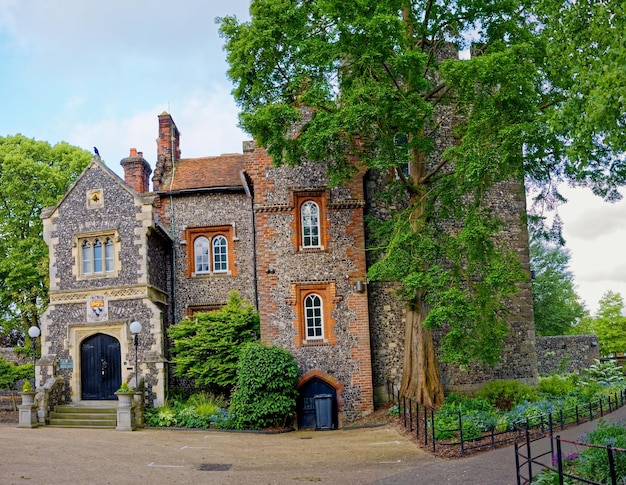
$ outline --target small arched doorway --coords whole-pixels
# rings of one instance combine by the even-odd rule
[[[317,417],[319,414],[321,404],[324,413],[327,405],[330,404],[330,415],[329,417],[330,425],[327,429],[336,429],[338,421],[337,416],[337,396],[335,388],[321,379],[315,377],[300,386],[297,404],[298,425],[300,429],[315,429],[326,428],[326,423],[318,423]],[[318,408],[316,413],[316,404]]]
[[[121,356],[120,343],[115,337],[99,333],[86,338],[81,344],[81,400],[117,400],[115,393],[121,384]]]

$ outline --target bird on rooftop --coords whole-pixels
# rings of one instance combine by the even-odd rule
[[[94,148],[93,146],[95,154],[99,157],[100,155],[98,150],[97,147],[94,146]]]

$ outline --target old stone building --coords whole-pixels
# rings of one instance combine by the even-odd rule
[[[60,202],[43,213],[45,237],[50,249],[50,305],[42,320],[42,356],[37,367],[38,385],[54,374],[65,380],[66,399],[75,403],[111,399],[120,382],[134,380],[136,372],[146,381],[148,405],[162,405],[169,385],[166,328],[197,312],[221,307],[233,289],[259,309],[262,340],[285,348],[293,354],[301,370],[297,416],[301,427],[315,427],[314,396],[327,395],[332,401],[332,426],[337,426],[373,410],[375,395],[389,379],[398,381],[401,371],[403,336],[403,309],[389,287],[367,283],[365,212],[378,216],[382,213],[367,194],[376,189],[376,174],[362,173],[344,186],[329,188],[325,165],[310,162],[297,167],[274,167],[269,156],[252,142],[244,142],[243,153],[201,158],[181,158],[181,136],[169,113],[159,115],[158,154],[149,192],[151,170],[147,161],[134,149],[123,161],[124,181],[95,157]],[[487,372],[482,369],[444,369],[448,388],[470,388],[495,376],[533,381],[537,374],[529,283],[523,286],[515,302],[503,365]],[[528,264],[527,234],[519,216],[523,208],[523,187],[514,184],[499,198],[510,226],[511,241]],[[135,319],[143,325],[136,348],[128,324]],[[134,368],[135,350],[139,366]]]

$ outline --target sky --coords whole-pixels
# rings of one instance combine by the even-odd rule
[[[181,133],[181,148],[183,158],[242,152],[242,141],[251,139],[237,127],[237,108],[230,93],[232,86],[226,75],[227,65],[215,18],[233,14],[240,20],[247,20],[249,0],[179,0],[175,2],[160,0],[0,0],[0,136],[19,134],[53,144],[64,141],[91,151],[95,145],[106,164],[121,175],[120,160],[129,155],[130,148],[137,148],[153,166],[156,158],[157,116],[166,110],[171,114]],[[626,296],[626,202],[606,204],[586,190],[566,191],[569,202],[558,210],[564,224],[564,235],[571,254],[570,268],[574,274],[577,291],[592,313],[596,310],[598,301],[608,289]]]

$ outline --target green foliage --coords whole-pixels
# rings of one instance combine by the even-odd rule
[[[118,389],[117,392],[124,393],[128,393],[133,392],[128,383],[129,382],[123,382]]]
[[[623,297],[618,293],[612,291],[608,291],[600,298],[598,311],[590,321],[586,322],[586,329],[590,333],[594,333],[598,336],[600,352],[601,356],[608,356],[612,354],[625,351],[626,347],[626,318],[623,314],[624,310],[624,304]]]
[[[160,427],[174,427],[197,428],[203,429],[224,427],[228,417],[227,408],[227,403],[223,397],[204,393],[192,395],[186,402],[176,401],[172,404],[167,403],[163,406],[158,408],[150,408],[145,410],[145,418],[147,426]]]
[[[0,389],[7,389],[10,391],[10,395],[13,401],[13,407],[15,411],[17,405],[14,393],[17,389],[17,385],[20,380],[24,380],[24,384],[28,383],[29,387],[30,385],[29,379],[33,374],[33,364],[17,365],[2,358],[0,358]]]
[[[576,383],[577,379],[572,375],[566,375],[554,374],[549,376],[540,378],[538,385],[538,392],[558,397],[564,397],[576,390]]]
[[[54,206],[89,162],[90,153],[62,142],[52,146],[46,142],[29,139],[21,135],[0,137],[0,235],[0,282],[0,334],[6,335],[15,329],[24,334],[27,328],[38,323],[38,319],[48,301],[48,248],[43,238],[43,225],[40,216],[43,207]]]
[[[490,363],[497,362],[507,330],[505,305],[520,281],[527,281],[517,256],[501,244],[502,221],[485,199],[490,190],[510,190],[510,180],[525,181],[537,191],[536,201],[545,206],[562,199],[554,189],[556,181],[589,187],[609,201],[620,197],[616,189],[626,183],[626,133],[623,118],[626,52],[621,35],[626,17],[617,3],[546,1],[533,2],[448,2],[444,5],[414,0],[291,2],[280,0],[252,0],[249,21],[240,22],[234,17],[219,19],[236,100],[241,109],[240,124],[279,164],[295,165],[305,160],[326,164],[331,184],[339,183],[366,169],[394,172],[398,177],[389,177],[385,197],[400,208],[377,234],[380,259],[371,269],[369,278],[397,282],[410,309],[426,309],[423,324],[441,330],[439,354],[444,361],[465,364],[475,359]],[[459,62],[452,48],[470,46],[474,46],[472,58]],[[440,147],[438,141],[450,138],[449,127],[455,127],[454,142]],[[409,177],[400,169],[409,163]]]
[[[175,410],[167,404],[157,408],[151,408],[145,409],[144,415],[147,426],[158,427],[171,427],[176,426],[177,423]]]
[[[594,364],[583,370],[584,378],[584,383],[595,382],[603,386],[609,386],[623,381],[625,376],[624,372],[621,366],[614,361],[610,360],[606,361],[600,361],[596,359]]]
[[[391,416],[398,417],[400,413],[399,406],[397,405],[392,405],[387,412],[388,415]]]
[[[437,412],[435,416],[435,439],[444,440],[459,436],[458,432],[459,428],[459,414],[461,415],[463,431],[463,440],[470,440],[480,437],[482,433],[501,427],[502,423],[492,405],[482,398],[472,398],[453,393],[447,396],[444,404]]]
[[[494,380],[489,382],[478,392],[478,396],[484,399],[491,404],[499,409],[505,410],[509,410],[515,405],[527,401],[533,401],[537,399],[536,391],[533,388],[515,380]]]
[[[17,383],[21,380],[27,380],[33,376],[33,364],[29,364],[17,365],[0,358],[0,389],[16,390]]]
[[[295,412],[297,392],[296,388],[299,378],[299,368],[292,355],[287,351],[279,347],[268,347],[261,343],[252,343],[247,346],[243,352],[240,362],[237,385],[232,395],[230,412],[232,425],[237,429],[259,429],[271,427],[285,427]]]
[[[586,448],[580,454],[580,461],[576,468],[577,475],[588,480],[601,483],[611,483],[610,472],[606,447],[608,445],[619,448],[626,449],[626,427],[619,425],[609,425],[602,419],[597,428],[588,434],[586,441],[591,444],[600,445],[600,448]],[[615,477],[626,477],[626,453],[620,452],[614,453],[615,465]]]
[[[530,264],[536,275],[532,281],[533,305],[536,332],[538,336],[561,335],[571,333],[572,329],[585,314],[585,310],[574,288],[573,275],[569,269],[570,252],[557,245],[551,244],[537,235],[535,231],[531,231],[530,258]]]
[[[237,368],[242,347],[248,342],[257,340],[259,336],[259,316],[252,306],[244,302],[234,291],[230,295],[228,303],[222,308],[212,312],[195,314],[193,319],[186,319],[168,329],[168,335],[173,340],[172,353],[175,366],[174,372],[176,376],[194,379],[196,386],[207,386],[218,393],[229,393],[237,378]]]

